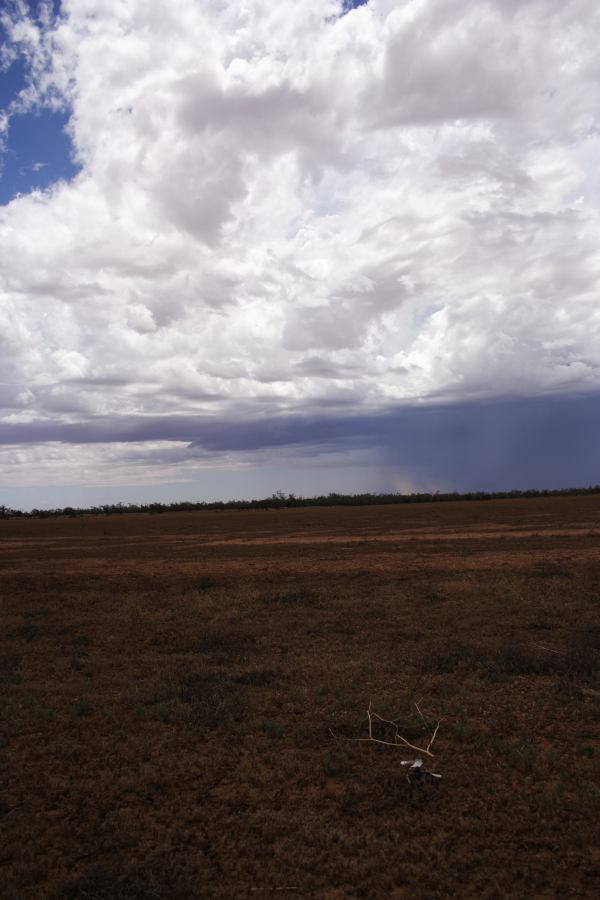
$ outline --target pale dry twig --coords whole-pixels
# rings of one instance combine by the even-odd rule
[[[370,742],[393,747],[406,746],[415,751],[432,758],[435,754],[430,750],[436,738],[442,719],[438,721],[426,748],[415,745],[410,742],[399,733],[400,726],[396,723],[386,719],[371,711],[371,702],[367,710],[369,735],[365,738],[346,738],[349,740],[360,742]],[[387,741],[373,737],[373,721],[374,719],[395,728],[394,741]],[[416,709],[425,724],[425,719],[420,709],[419,705],[415,703]],[[330,733],[335,737],[337,736],[330,729]]]

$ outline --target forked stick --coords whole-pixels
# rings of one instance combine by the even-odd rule
[[[346,740],[361,742],[371,742],[387,746],[398,747],[400,743],[419,753],[423,754],[430,757],[434,757],[434,753],[431,752],[431,748],[435,740],[439,728],[443,719],[439,720],[434,730],[426,749],[411,743],[399,733],[399,727],[397,723],[385,719],[375,713],[371,713],[371,703],[370,703],[367,711],[369,734],[367,738],[347,738]],[[393,742],[381,740],[373,737],[372,730],[372,725],[373,719],[392,726],[396,729]],[[424,722],[425,720],[418,704],[414,704]],[[336,737],[333,732],[329,729],[333,736]]]

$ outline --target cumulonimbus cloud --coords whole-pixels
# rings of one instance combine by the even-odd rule
[[[14,5],[7,54],[25,51],[32,71],[22,108],[47,103],[69,109],[73,151],[82,169],[73,182],[15,199],[0,211],[0,406],[6,427],[24,426],[25,444],[102,421],[108,443],[120,441],[123,417],[206,417],[226,423],[291,416],[384,414],[392,406],[598,391],[600,384],[598,61],[599,6],[592,0],[470,3],[466,0],[373,0],[345,13],[339,0],[216,2],[121,0],[64,0],[60,14],[36,21],[22,3]]]

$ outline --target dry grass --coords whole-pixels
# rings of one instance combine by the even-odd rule
[[[8,900],[169,898],[271,896],[286,891],[302,897],[593,897],[600,885],[598,761],[600,757],[600,552],[590,525],[600,511],[599,497],[389,509],[313,510],[11,523],[0,522],[0,561],[4,570],[0,645],[2,797],[0,808],[0,895]],[[396,733],[425,748],[439,719],[432,769],[444,775],[440,785],[408,782],[399,761],[415,752],[369,741],[368,704],[381,718],[372,721],[372,736],[392,744]],[[514,535],[518,527],[532,532],[528,539]]]

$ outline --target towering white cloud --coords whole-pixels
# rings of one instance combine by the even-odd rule
[[[69,128],[81,172],[72,183],[19,198],[0,210],[0,399],[4,422],[73,423],[124,415],[207,415],[225,420],[290,413],[380,410],[395,404],[595,390],[600,387],[599,207],[600,8],[594,0],[396,0],[373,0],[343,16],[338,0],[205,0],[64,0],[60,19],[34,22],[21,5],[12,20],[13,49],[26,49],[32,80],[21,104],[64,104],[72,111]],[[5,459],[4,478],[11,478],[13,462]]]

